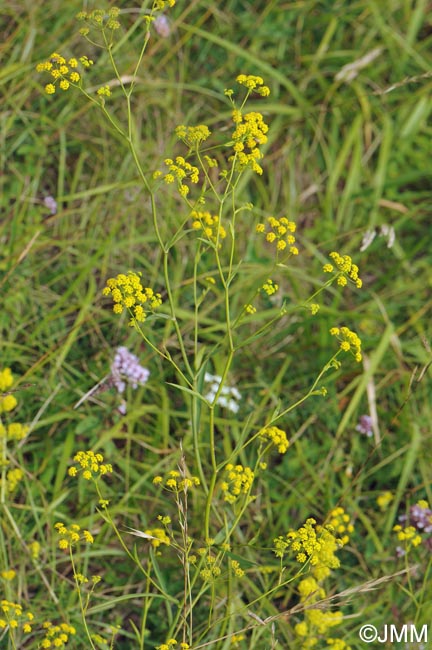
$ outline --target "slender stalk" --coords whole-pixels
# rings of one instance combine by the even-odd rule
[[[69,552],[73,575],[78,596],[79,603],[83,625],[92,650],[96,650],[91,635],[87,622],[86,617],[86,608],[83,601],[80,586],[78,579],[73,555],[72,547],[73,546],[69,545]]]

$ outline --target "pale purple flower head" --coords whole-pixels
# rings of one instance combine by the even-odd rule
[[[169,21],[167,17],[163,14],[159,14],[153,21],[153,25],[158,35],[166,39],[171,33],[171,26]]]
[[[47,196],[43,199],[44,206],[49,209],[51,214],[51,215],[55,215],[57,212],[57,203],[56,201],[51,195]]]
[[[359,422],[355,428],[356,430],[357,431],[367,436],[368,437],[372,437],[373,433],[372,424],[372,418],[368,415],[363,415],[359,417]]]
[[[140,365],[138,358],[125,347],[123,346],[117,348],[111,368],[112,383],[121,395],[124,391],[128,382],[134,390],[140,385],[144,385],[148,380],[150,373],[148,369]]]
[[[410,507],[408,516],[404,515],[399,516],[399,521],[415,527],[419,532],[432,533],[432,510],[427,507],[422,507],[418,503]]]

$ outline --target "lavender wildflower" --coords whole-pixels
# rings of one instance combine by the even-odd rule
[[[367,436],[368,437],[372,437],[373,433],[372,424],[372,418],[368,415],[364,415],[360,416],[358,425],[355,428],[355,430]]]
[[[55,215],[57,212],[57,203],[55,199],[51,196],[49,195],[50,196],[46,196],[43,200],[44,206],[50,210],[50,215]]]
[[[408,516],[406,515],[402,515],[398,518],[400,522],[406,522],[410,525],[414,526],[419,532],[432,533],[432,510],[428,506],[427,502],[423,501],[419,501],[418,503],[410,507]]]
[[[125,347],[122,346],[117,348],[114,360],[111,366],[111,370],[112,384],[117,388],[118,393],[122,394],[126,387],[126,383],[130,383],[134,390],[140,385],[144,385],[148,380],[150,373],[148,369],[141,366],[138,358]]]
[[[163,14],[159,14],[154,20],[153,25],[158,35],[163,38],[167,38],[171,33],[171,28],[170,23],[167,17]]]
[[[414,527],[419,533],[426,533],[425,537],[423,537],[422,542],[425,548],[430,552],[432,552],[432,536],[428,536],[432,533],[432,511],[429,507],[428,501],[420,500],[414,505],[410,506],[408,515],[400,515],[398,518],[402,525]],[[401,557],[406,553],[401,547],[396,547],[396,556]]]

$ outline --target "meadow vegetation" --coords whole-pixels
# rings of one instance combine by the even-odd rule
[[[32,650],[37,648],[175,650],[364,649],[363,626],[413,625],[419,631],[432,620],[431,362],[431,149],[432,26],[427,0],[359,0],[355,2],[210,0],[94,3],[25,1],[4,3],[2,20],[1,117],[0,324],[0,513],[0,648]],[[425,648],[424,638],[399,647]]]

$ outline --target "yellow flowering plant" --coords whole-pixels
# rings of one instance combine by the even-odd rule
[[[158,12],[171,8],[176,2],[155,0],[141,18],[145,29],[142,46],[131,74],[124,75],[115,59],[123,41],[116,36],[121,31],[121,10],[79,12],[80,31],[89,44],[106,52],[113,78],[108,84],[105,73],[84,54],[75,60],[56,53],[36,67],[51,78],[45,86],[45,94],[76,89],[104,115],[132,156],[136,172],[148,199],[154,233],[158,246],[158,268],[152,280],[142,270],[112,269],[101,292],[109,306],[110,318],[118,318],[135,329],[155,358],[170,367],[169,383],[179,401],[183,400],[188,413],[183,450],[176,455],[171,446],[160,451],[160,461],[153,477],[146,476],[152,495],[164,513],[142,531],[118,524],[119,513],[102,491],[103,481],[116,473],[99,452],[77,451],[68,472],[70,478],[95,486],[102,526],[110,526],[130,562],[144,578],[146,598],[139,629],[134,624],[134,634],[142,648],[150,625],[150,609],[160,597],[169,607],[165,642],[153,645],[157,650],[191,650],[207,643],[207,634],[215,634],[221,645],[231,634],[237,646],[245,638],[241,630],[234,635],[231,612],[235,604],[235,579],[245,579],[249,567],[255,566],[248,553],[244,559],[232,551],[232,544],[248,547],[240,523],[249,508],[259,520],[267,467],[286,454],[289,457],[291,441],[284,429],[288,427],[288,416],[312,396],[325,396],[324,374],[339,367],[343,352],[350,352],[358,364],[362,360],[361,338],[345,325],[335,325],[330,331],[339,344],[311,384],[302,386],[302,396],[291,400],[281,395],[263,395],[254,415],[246,416],[240,432],[224,443],[218,439],[228,411],[236,413],[241,407],[241,393],[229,383],[237,359],[253,343],[263,346],[277,324],[306,308],[313,317],[320,311],[317,297],[334,284],[342,288],[351,283],[356,289],[362,286],[358,268],[350,256],[331,251],[323,272],[331,275],[310,296],[308,287],[294,300],[289,293],[286,279],[304,252],[297,223],[285,212],[277,216],[254,214],[254,206],[242,201],[242,182],[264,176],[263,161],[271,127],[263,107],[271,90],[258,75],[238,74],[236,90],[228,88],[221,99],[229,105],[229,122],[214,132],[206,124],[179,125],[174,129],[180,153],[170,153],[152,173],[146,168],[133,120],[133,93]],[[277,587],[288,586],[297,577],[299,601],[305,607],[305,618],[295,626],[295,638],[323,639],[329,629],[341,623],[342,612],[323,612],[310,606],[327,597],[323,582],[340,563],[336,554],[347,542],[353,530],[349,516],[340,507],[330,513],[329,520],[320,525],[310,517],[302,527],[274,540],[274,552],[281,567],[270,566],[270,573],[279,570],[279,583],[265,589],[270,596]],[[79,597],[83,624],[92,649],[96,645],[87,622],[88,604],[80,593],[89,580],[76,570],[75,555],[80,544],[96,541],[88,530],[76,524],[56,524],[59,548],[68,552]],[[243,218],[254,224],[248,247],[266,258],[265,273],[247,265],[246,247],[239,234]],[[176,578],[172,591],[162,567],[168,552],[175,555],[183,577],[180,586]],[[169,192],[182,215],[162,220],[160,203]],[[179,282],[176,266],[180,265],[175,252],[180,240],[188,252],[184,263],[189,275]],[[90,91],[86,84],[86,72],[105,76],[99,84]],[[201,541],[190,534],[191,517],[200,522]],[[287,568],[283,563],[290,553],[290,577],[283,576]],[[3,411],[12,410],[12,399],[3,402]],[[137,546],[128,543],[128,534],[135,537]],[[209,372],[217,362],[219,375]],[[203,601],[209,616],[201,612]]]

